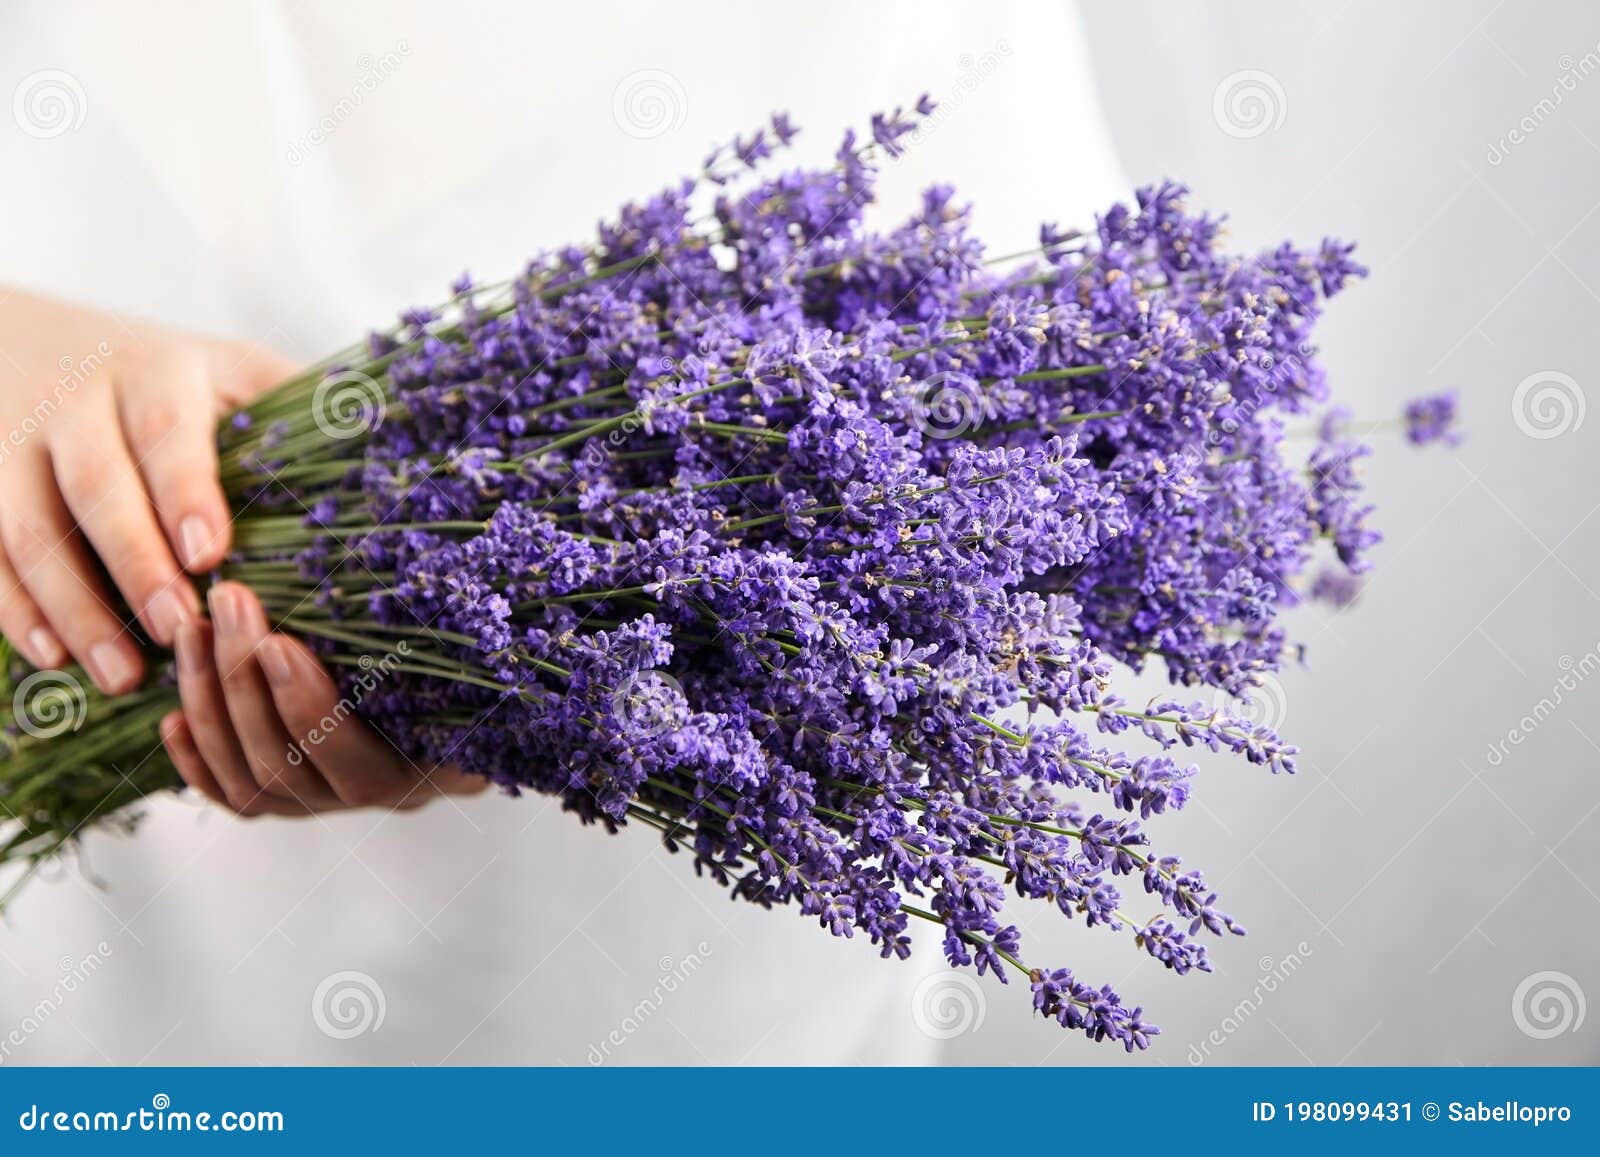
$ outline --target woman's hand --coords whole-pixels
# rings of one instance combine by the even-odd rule
[[[183,708],[164,719],[160,728],[167,750],[185,781],[198,792],[242,815],[304,815],[350,807],[413,808],[441,794],[471,794],[486,788],[487,780],[448,769],[420,769],[352,714],[355,704],[341,701],[337,687],[309,650],[287,635],[271,633],[259,600],[243,585],[223,581],[209,591],[211,623],[185,623],[177,632],[177,663]]]
[[[223,416],[295,372],[295,365],[268,351],[241,343],[198,337],[0,288],[0,630],[36,667],[55,667],[75,657],[104,693],[119,694],[137,688],[144,674],[139,648],[107,596],[96,558],[153,640],[177,648],[182,709],[161,721],[161,737],[180,774],[193,789],[243,815],[299,814],[364,805],[411,807],[439,794],[482,790],[487,781],[446,770],[418,769],[340,705],[335,683],[303,645],[270,632],[258,599],[237,583],[218,583],[210,595],[213,624],[205,623],[190,575],[205,572],[221,562],[231,543],[229,510],[218,480],[215,426]]]
[[[214,431],[221,416],[294,372],[295,366],[273,353],[247,344],[196,337],[19,292],[0,291],[0,527],[0,629],[36,667],[59,667],[71,654],[106,694],[127,693],[144,676],[139,649],[110,602],[94,561],[97,557],[152,639],[171,647],[180,625],[199,619],[199,599],[184,572],[201,573],[218,564],[230,545],[230,518],[219,481]]]

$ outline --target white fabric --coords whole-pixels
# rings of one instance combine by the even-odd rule
[[[1038,4],[807,3],[765,5],[568,4],[10,4],[0,16],[0,96],[15,96],[12,119],[0,108],[0,280],[185,327],[257,340],[310,360],[391,317],[400,307],[435,301],[458,271],[500,277],[537,248],[586,237],[608,209],[696,168],[709,147],[784,107],[802,127],[800,158],[827,156],[845,126],[928,90],[945,103],[933,132],[885,174],[882,222],[892,221],[932,179],[953,180],[995,253],[1029,247],[1041,219],[1080,223],[1123,191],[1095,102],[1079,33],[1070,10]],[[866,942],[838,943],[793,913],[735,905],[641,831],[609,840],[542,799],[487,797],[414,815],[245,824],[179,799],[157,801],[136,839],[92,838],[86,850],[104,891],[71,872],[27,892],[0,929],[0,1037],[28,1021],[22,1044],[0,1047],[1,1063],[841,1062],[929,1060],[935,1045],[909,1004],[919,978],[944,969],[931,936],[911,963],[881,962]],[[383,1021],[348,1039],[311,1005],[320,984],[341,972],[382,993]],[[60,961],[76,964],[103,940],[109,952],[87,980],[56,1000]],[[618,121],[631,96],[663,95],[665,130],[652,136],[648,99]]]

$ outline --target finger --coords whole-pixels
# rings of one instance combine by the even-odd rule
[[[67,658],[66,649],[48,624],[43,613],[28,593],[6,557],[4,550],[0,548],[0,634],[5,634],[35,667],[49,668],[61,666]]]
[[[219,565],[230,544],[230,518],[220,482],[215,429],[216,406],[199,358],[191,370],[172,369],[173,379],[123,391],[119,403],[120,422],[171,551],[187,570],[198,574]]]
[[[129,391],[125,396],[122,418],[173,552],[190,573],[201,573],[220,564],[231,544],[231,515],[220,482],[216,446],[216,425],[225,411],[246,403],[295,374],[298,366],[273,352],[247,343],[214,342],[193,365],[170,369],[172,380],[160,384],[168,389]]]
[[[219,805],[227,806],[227,797],[201,755],[186,722],[182,711],[172,711],[160,721],[159,729],[163,744],[178,773],[188,787]]]
[[[303,369],[299,364],[265,347],[243,342],[218,342],[213,349],[213,366],[221,386],[220,395],[225,402],[235,407],[246,404],[270,389],[297,375]]]
[[[0,537],[11,565],[50,628],[106,694],[120,694],[134,689],[142,677],[143,665],[139,650],[107,603],[86,548],[74,530],[71,517],[57,489],[46,454],[21,455],[6,466],[0,504]]]
[[[307,809],[268,794],[257,783],[233,728],[214,659],[211,627],[202,621],[181,626],[176,637],[178,682],[186,731],[198,755],[218,787],[225,805],[245,818],[266,815],[305,815]]]
[[[309,764],[283,724],[255,653],[257,648],[270,632],[258,599],[242,584],[226,582],[212,586],[209,596],[215,639],[214,658],[219,673],[229,718],[256,783],[271,794],[293,800],[311,808],[334,806],[340,801],[315,768]]]
[[[62,411],[59,432],[51,438],[50,453],[60,491],[76,521],[130,607],[134,609],[150,635],[163,645],[170,645],[179,623],[199,617],[199,600],[178,567],[154,515],[145,487],[125,441],[111,395],[89,394],[72,411]]]
[[[451,766],[433,768],[424,772],[395,806],[400,810],[408,811],[417,809],[443,796],[469,796],[479,794],[489,787],[489,780],[484,776],[467,774]]]
[[[484,776],[465,772],[452,764],[432,769],[426,776],[429,786],[439,794],[457,796],[468,796],[480,794],[489,788],[490,780]]]
[[[388,743],[359,720],[341,700],[337,686],[311,652],[300,642],[282,634],[269,636],[256,649],[280,716],[289,733],[297,740],[340,801],[352,807],[394,804],[405,798],[419,785],[419,773]]]

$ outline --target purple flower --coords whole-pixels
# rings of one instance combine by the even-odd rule
[[[1407,440],[1414,445],[1423,446],[1437,441],[1453,447],[1461,442],[1461,435],[1455,427],[1458,417],[1458,396],[1454,390],[1438,394],[1420,397],[1408,403],[1404,412]]]
[[[1295,652],[1284,614],[1331,555],[1344,570],[1310,584],[1310,597],[1341,600],[1376,539],[1358,467],[1369,448],[1348,438],[1311,339],[1326,299],[1364,272],[1341,242],[1248,255],[1223,250],[1220,218],[1190,209],[1183,185],[1153,184],[1081,232],[1041,229],[1042,260],[989,264],[953,188],[934,185],[907,219],[877,231],[864,223],[882,157],[897,157],[935,106],[874,116],[867,146],[850,134],[827,169],[780,172],[772,159],[797,133],[785,115],[714,150],[699,175],[620,209],[584,244],[538,254],[502,289],[459,278],[445,307],[406,311],[395,328],[340,356],[339,380],[366,388],[369,421],[333,427],[303,380],[257,403],[261,422],[235,415],[222,439],[223,474],[237,518],[236,547],[221,573],[257,585],[274,619],[290,619],[323,653],[359,714],[413,760],[457,764],[509,790],[548,793],[586,824],[648,827],[738,900],[792,908],[837,936],[863,935],[887,958],[909,954],[911,920],[936,922],[950,964],[1028,980],[1036,1011],[1092,1038],[1144,1049],[1158,1032],[1105,985],[1033,965],[1013,907],[1037,906],[1124,940],[1177,974],[1209,971],[1208,938],[1240,932],[1198,870],[1155,848],[1162,824],[1200,788],[1179,747],[1225,752],[1271,771],[1293,771],[1296,749],[1270,729],[1188,694],[1132,708],[1116,692],[1127,671],[1158,663],[1176,684],[1241,695]],[[1407,409],[1411,441],[1453,440],[1449,394]],[[1314,446],[1296,452],[1288,430],[1322,414]]]

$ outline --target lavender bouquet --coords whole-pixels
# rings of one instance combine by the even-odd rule
[[[1196,771],[1171,757],[1176,744],[1228,751],[1273,771],[1292,771],[1295,749],[1230,702],[1295,653],[1278,614],[1309,596],[1346,599],[1374,541],[1354,466],[1365,451],[1334,410],[1310,338],[1323,301],[1363,272],[1342,243],[1245,257],[1220,250],[1220,220],[1188,210],[1180,185],[1149,187],[1081,233],[1044,226],[1036,252],[987,259],[949,187],[929,189],[915,218],[886,233],[863,225],[879,157],[897,155],[933,106],[873,118],[870,141],[847,136],[830,169],[763,176],[764,162],[795,135],[785,117],[711,154],[699,176],[621,210],[590,245],[540,255],[507,284],[455,283],[451,298],[288,382],[235,416],[220,431],[224,482],[235,511],[235,549],[219,575],[251,584],[276,625],[311,643],[340,676],[353,708],[414,760],[457,764],[506,788],[555,794],[585,824],[650,827],[736,899],[794,906],[838,936],[865,935],[888,957],[907,957],[913,919],[939,927],[948,963],[1026,980],[1036,1010],[1092,1037],[1144,1048],[1156,1030],[1110,986],[1030,962],[1006,908],[1010,893],[1120,935],[1179,973],[1209,968],[1204,935],[1241,932],[1196,869],[1152,848],[1146,822],[1185,803]],[[144,690],[116,700],[11,663],[0,858],[35,866],[178,778],[159,751],[157,721],[178,704],[167,660],[155,654]],[[1190,691],[1135,707],[1114,693],[1113,673],[1155,663]],[[1448,437],[1454,403],[1444,397],[1412,407],[1412,440]],[[1153,919],[1128,915],[1128,893],[1143,889],[1162,905]]]

